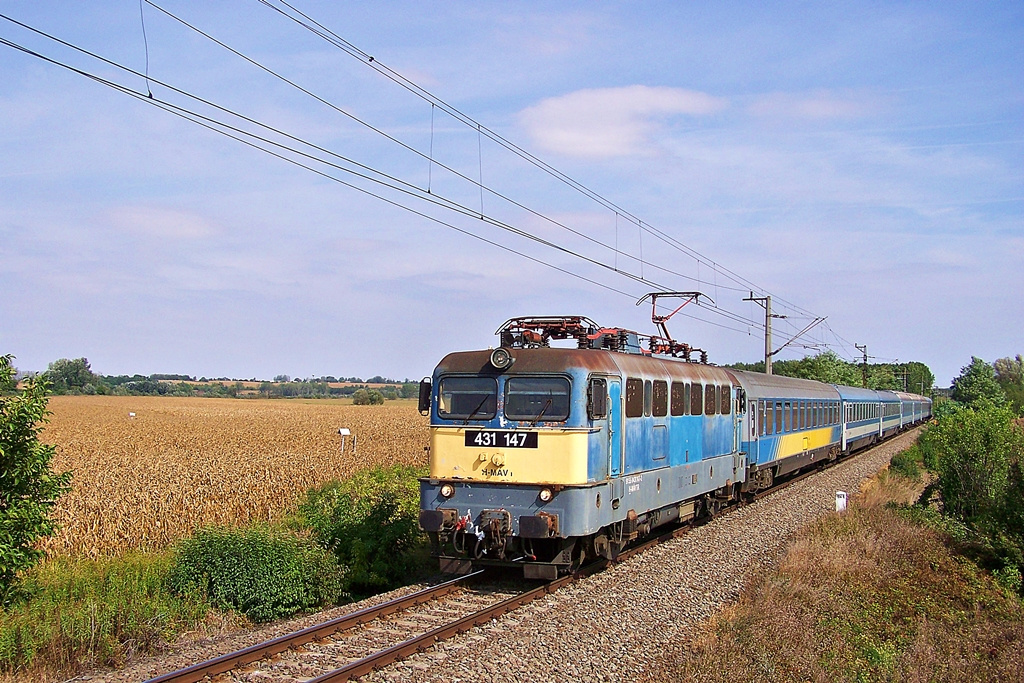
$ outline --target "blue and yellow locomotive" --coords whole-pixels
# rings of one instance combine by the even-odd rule
[[[450,353],[421,386],[420,409],[430,414],[430,471],[421,482],[420,525],[429,535],[443,572],[466,573],[475,565],[522,564],[527,578],[552,578],[579,565],[586,557],[612,557],[628,543],[665,524],[711,514],[739,496],[771,486],[776,478],[876,441],[929,417],[931,401],[919,396],[833,386],[807,380],[730,370],[688,361],[689,347],[655,336],[645,349],[635,331],[601,328],[584,317],[510,319],[498,332],[503,343],[498,349]],[[574,339],[577,348],[552,348],[551,339]]]

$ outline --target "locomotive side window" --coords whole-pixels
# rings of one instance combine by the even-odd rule
[[[720,407],[720,414],[727,415],[731,414],[731,386],[721,386]]]
[[[717,395],[716,387],[713,385],[707,385],[705,388],[705,415],[713,415],[716,413]]]
[[[668,383],[665,381],[657,380],[653,382],[653,393],[652,412],[654,416],[661,417],[668,414]]]
[[[652,383],[649,379],[644,382],[644,416],[651,416],[652,406]]]
[[[604,418],[607,414],[607,404],[608,400],[607,389],[607,381],[603,378],[592,378],[590,382],[588,394],[589,408],[589,412],[591,419],[595,419]]]
[[[626,417],[639,417],[643,415],[643,381],[635,378],[627,378],[626,383]]]
[[[684,383],[674,381],[671,385],[671,416],[681,416],[685,414],[688,401],[686,395]]]
[[[549,421],[562,421],[568,418],[570,405],[570,385],[568,379],[561,377],[511,377],[506,381],[505,402],[505,416],[511,420]]]
[[[692,387],[691,383],[686,383],[684,389],[684,407],[686,416],[692,414],[691,410],[692,406],[691,391]]]
[[[702,403],[703,393],[702,388],[700,384],[694,383],[690,385],[691,389],[690,415],[701,415],[703,412],[703,401]]]
[[[450,419],[491,419],[496,415],[497,395],[497,383],[495,379],[484,377],[445,377],[440,380],[438,395],[438,413],[441,418]]]

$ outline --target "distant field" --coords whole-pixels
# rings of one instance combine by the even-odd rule
[[[306,489],[375,465],[426,464],[427,424],[412,401],[390,401],[382,406],[352,406],[349,401],[319,400],[314,401],[94,396],[58,396],[50,399],[51,420],[43,432],[43,441],[57,445],[56,470],[74,469],[73,491],[59,501],[55,515],[61,528],[45,547],[53,554],[84,556],[112,555],[131,548],[163,548],[205,524],[238,524],[279,519]],[[357,455],[351,454],[351,436],[342,455],[338,427],[348,427],[358,439]]]

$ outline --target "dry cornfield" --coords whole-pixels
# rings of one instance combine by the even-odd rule
[[[383,406],[355,406],[332,401],[260,400],[150,397],[60,396],[50,399],[51,420],[42,433],[42,440],[56,445],[55,470],[74,470],[73,490],[59,501],[54,514],[60,529],[45,545],[50,554],[85,556],[112,555],[136,548],[163,548],[207,524],[243,525],[250,522],[279,520],[308,488],[375,466],[426,464],[427,424],[410,401],[390,402]],[[352,454],[352,437],[347,437],[345,453],[341,453],[340,427],[348,428],[358,440],[357,453]]]

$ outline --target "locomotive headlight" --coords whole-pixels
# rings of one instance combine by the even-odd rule
[[[552,489],[548,488],[543,488],[539,493],[539,499],[544,503],[550,502],[554,496]]]
[[[451,484],[447,483],[441,486],[440,491],[441,496],[446,499],[450,498],[454,495],[455,489]]]
[[[508,349],[500,347],[493,350],[490,356],[490,362],[492,366],[499,370],[503,370],[511,366],[514,361]]]

